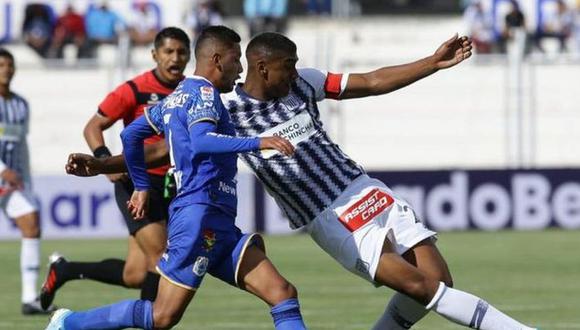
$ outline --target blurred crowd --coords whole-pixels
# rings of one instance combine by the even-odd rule
[[[22,36],[24,41],[43,58],[62,58],[64,45],[71,44],[77,46],[77,58],[89,58],[94,57],[96,47],[103,44],[116,44],[121,34],[126,33],[130,36],[131,42],[136,45],[150,44],[159,29],[147,2],[135,2],[134,16],[126,20],[108,6],[110,5],[105,1],[101,1],[88,7],[85,13],[79,13],[71,1],[62,14],[58,15],[53,11],[52,7],[44,3],[31,3],[26,6],[22,30]]]
[[[565,0],[549,0],[540,1],[534,19],[534,24],[530,23],[531,19],[525,14],[518,0],[504,0],[504,11],[499,11],[497,7],[486,8],[482,0],[472,0],[468,4],[464,13],[464,17],[468,30],[468,34],[472,37],[476,52],[480,54],[499,53],[505,53],[507,43],[515,38],[518,33],[523,36],[526,54],[533,51],[542,53],[546,51],[546,40],[551,39],[557,41],[557,52],[580,51],[580,4],[571,7]]]
[[[84,12],[80,12],[70,0],[63,12],[57,13],[46,1],[31,2],[26,5],[22,31],[22,39],[42,58],[57,59],[64,57],[64,48],[68,45],[75,46],[77,58],[95,58],[97,48],[104,44],[117,44],[122,37],[128,39],[131,46],[147,46],[152,43],[156,34],[161,28],[161,7],[149,0],[135,0],[132,5],[131,13],[125,17],[114,10],[106,0],[98,0],[91,3]],[[243,11],[247,24],[250,37],[262,32],[271,31],[284,33],[287,25],[288,0],[243,0]],[[197,35],[207,26],[223,24],[225,14],[219,0],[191,0],[191,9],[183,15],[182,22],[194,41]],[[329,15],[331,11],[331,0],[301,0],[306,12],[312,15]]]

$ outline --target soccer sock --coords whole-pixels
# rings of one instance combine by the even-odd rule
[[[306,327],[301,316],[299,303],[297,298],[292,298],[283,301],[280,303],[272,307],[271,312],[275,327],[276,330],[297,330],[306,329]]]
[[[21,245],[20,263],[22,287],[22,294],[21,298],[23,303],[29,303],[35,300],[38,294],[36,286],[39,274],[40,254],[40,239],[36,238],[22,238]]]
[[[87,311],[79,312],[74,312],[64,319],[64,328],[74,330],[105,329],[139,328],[142,329],[153,329],[153,311],[151,302],[144,300],[125,300],[111,305],[95,308]]]
[[[123,272],[125,264],[125,260],[115,259],[106,259],[99,262],[66,262],[64,269],[64,279],[65,281],[77,279],[91,279],[97,281],[114,285],[126,286],[123,279]]]
[[[524,325],[504,314],[483,300],[471,294],[454,289],[446,287],[444,283],[440,283],[438,290],[431,302],[427,305],[426,309],[431,309],[446,318],[456,323],[476,329],[487,330],[531,330],[535,329]]]
[[[154,301],[157,295],[159,280],[161,275],[151,272],[147,272],[146,276],[141,288],[141,294],[140,298],[143,300]]]
[[[391,299],[384,313],[371,330],[401,330],[408,329],[430,312],[424,306],[407,296],[400,293],[396,293]]]

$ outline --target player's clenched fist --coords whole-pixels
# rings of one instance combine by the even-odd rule
[[[69,155],[67,163],[65,166],[65,170],[67,174],[84,177],[91,176],[95,176],[102,173],[102,169],[103,165],[101,160],[96,158],[91,155],[79,153],[74,153]]]
[[[149,192],[146,190],[139,191],[135,190],[132,195],[130,200],[127,203],[128,209],[134,220],[141,220],[145,218],[148,209],[149,197]]]
[[[276,136],[266,137],[260,138],[260,149],[274,149],[286,156],[290,156],[294,154],[295,148],[287,139]]]

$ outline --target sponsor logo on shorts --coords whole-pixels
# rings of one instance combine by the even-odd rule
[[[218,189],[223,192],[231,195],[236,196],[236,188],[235,186],[231,186],[222,181],[219,181]]]
[[[215,232],[205,229],[202,234],[203,238],[203,246],[202,246],[205,251],[208,252],[212,250],[216,242],[216,237]]]
[[[374,218],[393,204],[394,200],[391,196],[380,190],[375,188],[357,202],[351,206],[338,217],[341,222],[349,231],[353,232],[355,231],[369,222]]]
[[[195,262],[192,270],[194,274],[201,277],[201,276],[205,275],[207,271],[209,260],[207,257],[202,256],[198,256],[198,257]]]
[[[169,259],[169,255],[167,253],[163,253],[162,255],[162,259],[167,262]]]

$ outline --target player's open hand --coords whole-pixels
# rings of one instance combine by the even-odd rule
[[[260,150],[267,149],[273,149],[278,151],[286,156],[290,156],[294,154],[295,148],[287,139],[276,136],[270,137],[264,137],[260,138]]]
[[[101,160],[96,158],[91,155],[79,153],[74,153],[69,155],[67,163],[65,166],[65,170],[67,174],[84,177],[95,176],[102,173],[102,168],[103,166]]]
[[[437,69],[443,69],[448,68],[460,63],[468,58],[472,55],[472,43],[471,39],[465,36],[460,37],[456,33],[452,38],[443,43],[436,51],[433,57],[435,61],[435,65]]]
[[[0,174],[0,178],[8,184],[8,188],[11,190],[20,190],[24,188],[24,187],[22,179],[18,173],[11,169],[7,168],[1,173]]]
[[[135,190],[132,195],[131,198],[127,203],[128,209],[134,220],[140,220],[144,219],[147,213],[149,200],[149,192],[146,190],[139,191]]]

